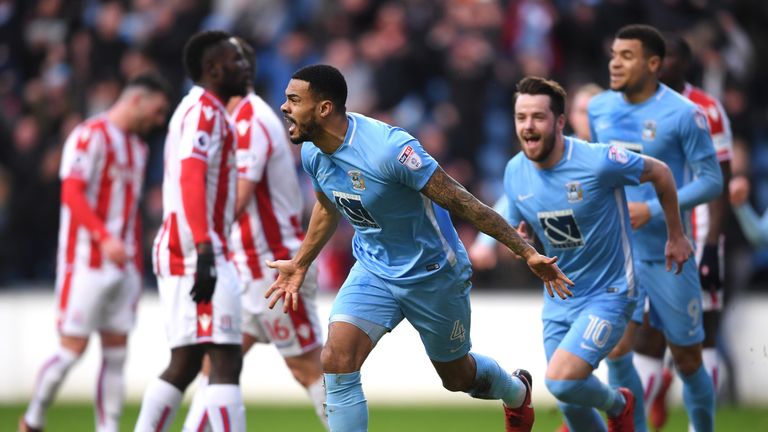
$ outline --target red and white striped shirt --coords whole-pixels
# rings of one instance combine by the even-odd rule
[[[92,268],[100,268],[105,258],[101,254],[99,240],[110,236],[119,239],[124,243],[127,255],[141,269],[141,231],[138,204],[142,188],[148,151],[146,144],[135,134],[126,133],[110,122],[104,114],[84,121],[74,129],[65,142],[60,170],[62,185],[58,254],[59,271],[71,271],[73,265],[82,263]]]
[[[154,241],[153,252],[154,271],[158,276],[181,275],[195,274],[196,258],[195,243],[210,241],[217,256],[226,258],[229,250],[228,237],[234,215],[236,171],[234,165],[234,135],[229,117],[223,104],[215,95],[198,86],[194,86],[177,107],[170,122],[164,150],[163,209],[163,224]]]
[[[725,111],[720,102],[702,90],[686,82],[686,84],[682,94],[701,108],[707,117],[711,135],[718,161],[722,162],[731,161],[733,152],[732,134],[729,120]],[[697,246],[700,251],[709,231],[710,222],[708,204],[702,204],[694,208],[692,215],[693,236]]]
[[[232,230],[233,259],[242,277],[255,280],[261,279],[267,270],[263,260],[289,259],[296,253],[304,237],[300,219],[303,205],[295,164],[283,123],[271,108],[257,95],[250,93],[236,107],[233,114],[237,139],[237,164],[238,178],[256,183],[254,194]]]

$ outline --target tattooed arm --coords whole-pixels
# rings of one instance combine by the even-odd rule
[[[514,228],[507,223],[505,219],[491,208],[482,203],[462,186],[438,167],[420,192],[443,208],[469,222],[479,230],[493,237],[505,245],[515,253],[525,259],[532,271],[544,281],[550,295],[553,287],[561,298],[565,298],[565,294],[572,295],[566,284],[574,285],[559,269],[556,264],[557,258],[548,258],[540,254],[520,236]]]

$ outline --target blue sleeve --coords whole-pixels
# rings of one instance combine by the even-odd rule
[[[748,202],[742,205],[734,208],[734,213],[745,236],[752,245],[756,247],[764,246],[768,245],[768,212],[767,210],[760,219],[753,208]]]
[[[683,145],[686,159],[694,177],[692,181],[678,188],[678,197],[679,205],[682,210],[688,210],[698,205],[709,201],[722,193],[723,185],[722,173],[715,154],[714,146],[712,142],[706,117],[697,106],[682,117],[678,128]],[[657,216],[663,212],[660,203],[657,198],[648,202],[651,216]]]
[[[588,105],[587,111],[589,124],[590,133],[590,137],[591,141],[595,142],[599,142],[599,141],[595,126],[595,108],[596,102],[593,98]]]
[[[640,184],[640,180],[644,167],[644,159],[638,154],[628,151],[622,147],[615,145],[603,145],[594,145],[598,152],[598,160],[600,160],[599,177],[601,184],[612,187],[635,185]]]
[[[301,161],[303,170],[308,174],[312,182],[313,187],[315,191],[322,192],[321,188],[316,178],[316,171],[314,154],[311,150],[306,148],[312,144],[304,143],[301,149]]]
[[[387,134],[387,145],[388,153],[383,156],[382,169],[390,178],[411,188],[418,191],[422,189],[435,171],[439,165],[423,148],[418,140],[400,128],[390,128]]]
[[[502,214],[509,224],[516,228],[519,225],[523,218],[516,204],[515,195],[515,183],[517,179],[514,178],[515,174],[517,171],[513,165],[514,159],[507,164],[503,180],[504,196],[506,196],[506,207]]]
[[[509,202],[506,194],[504,194],[495,202],[493,209],[503,217],[509,222],[509,217],[508,213],[509,207]],[[480,231],[475,241],[490,247],[494,246],[496,242],[496,239]]]

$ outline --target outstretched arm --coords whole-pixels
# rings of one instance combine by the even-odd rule
[[[422,189],[421,193],[451,213],[471,223],[479,230],[491,236],[508,247],[512,251],[525,259],[533,272],[544,281],[550,296],[554,296],[553,288],[562,299],[572,295],[567,285],[573,285],[572,281],[565,276],[556,265],[557,258],[548,258],[541,255],[518,234],[516,230],[507,223],[503,217],[481,202],[457,182],[438,167]]]
[[[655,189],[658,199],[663,210],[668,234],[668,238],[665,250],[667,272],[672,269],[673,263],[677,265],[676,275],[682,271],[683,265],[692,253],[692,246],[685,236],[681,219],[675,182],[669,167],[664,163],[652,157],[643,156],[644,166],[640,179],[641,183],[651,181]]]
[[[306,236],[297,253],[291,260],[267,261],[267,266],[279,270],[279,276],[266,293],[265,297],[270,299],[269,307],[273,308],[280,298],[284,298],[284,312],[290,307],[297,311],[299,298],[298,293],[309,267],[335,231],[340,217],[338,210],[322,192],[316,192],[317,201],[313,208]]]
[[[744,176],[736,176],[731,180],[729,185],[730,195],[730,200],[733,207],[734,213],[745,236],[753,246],[759,246],[768,245],[768,210],[760,218],[748,200],[749,194],[749,182]]]

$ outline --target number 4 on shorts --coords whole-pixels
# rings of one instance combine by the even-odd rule
[[[450,338],[450,340],[459,340],[464,343],[465,337],[465,329],[463,325],[460,320],[456,320],[454,323],[453,329]]]

